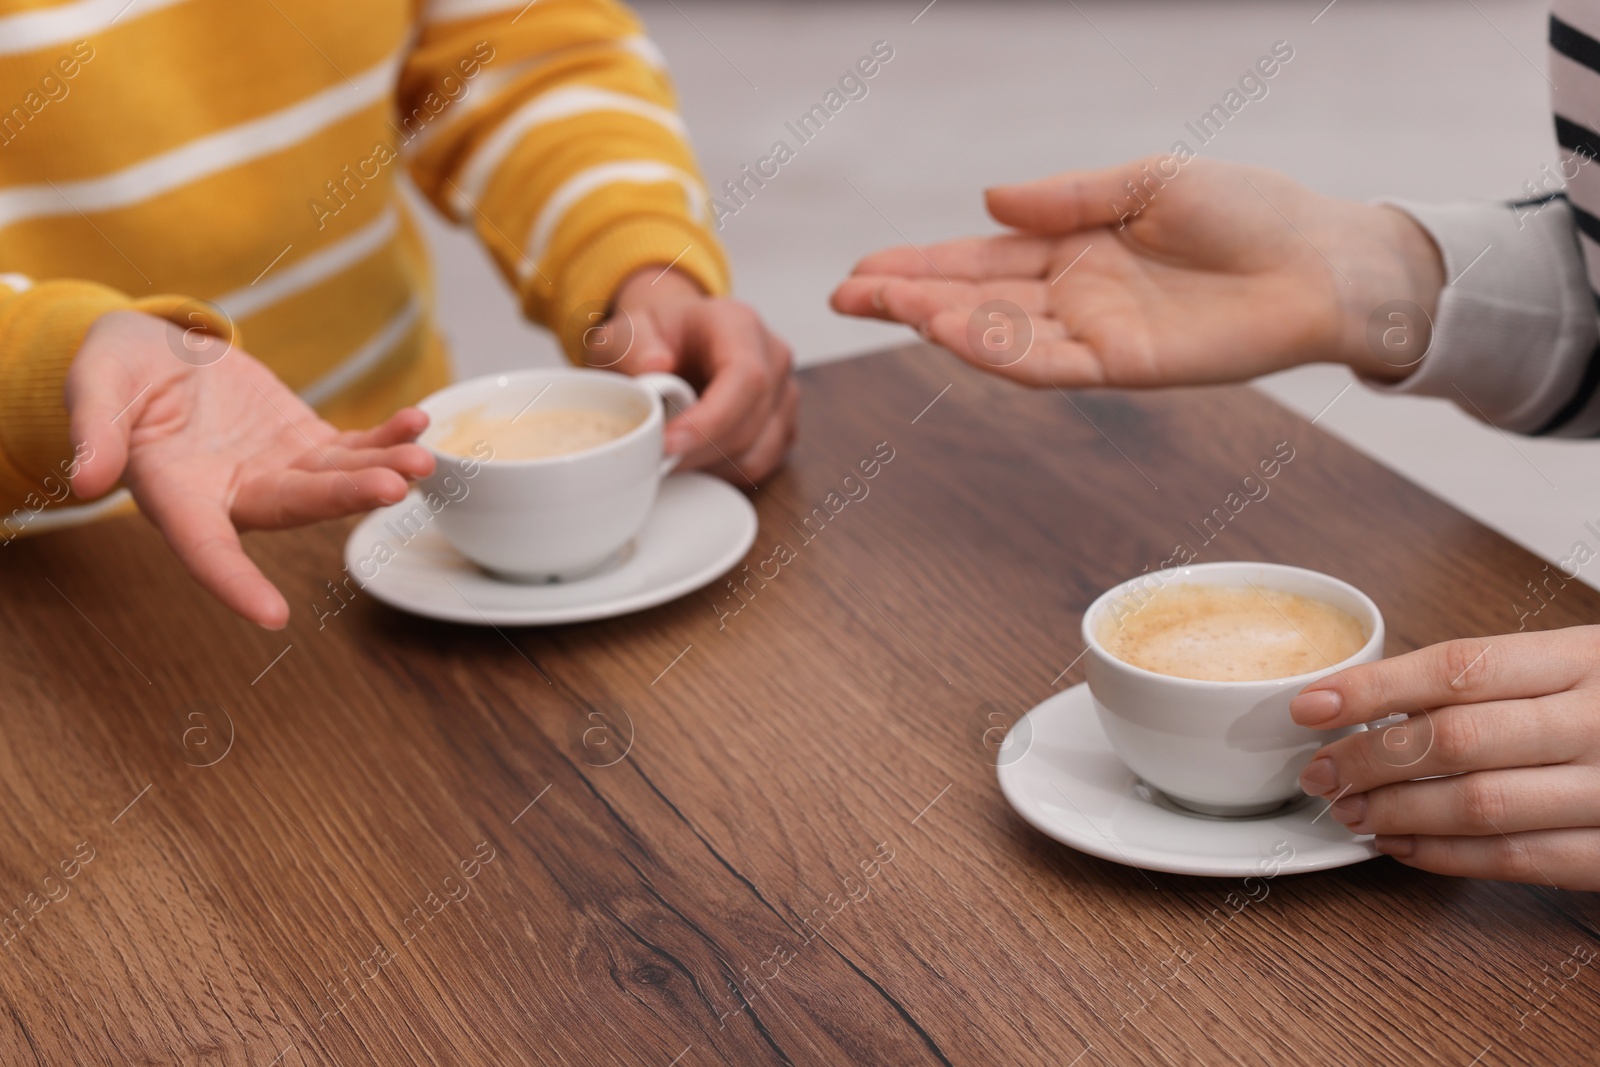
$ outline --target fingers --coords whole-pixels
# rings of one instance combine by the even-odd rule
[[[397,502],[405,496],[408,487],[405,478],[386,466],[355,470],[278,470],[263,474],[242,486],[233,503],[232,519],[242,529],[282,529],[362,512]]]
[[[1572,890],[1589,891],[1600,890],[1600,829],[1554,829],[1505,835],[1473,836],[1379,836],[1374,843],[1379,850],[1412,867],[1441,874],[1548,885]]]
[[[432,455],[418,444],[399,444],[386,447],[358,448],[328,447],[318,450],[308,450],[295,465],[297,469],[318,471],[335,470],[348,472],[373,468],[387,468],[407,479],[423,478],[432,472],[435,465]]]
[[[980,301],[977,287],[969,283],[951,283],[940,280],[906,279],[884,275],[864,275],[849,279],[837,288],[831,300],[832,306],[841,313],[902,323],[919,330],[930,319],[941,311],[958,308],[974,309]]]
[[[1003,235],[998,237],[968,238],[926,246],[901,246],[874,253],[859,261],[852,270],[853,275],[874,275],[939,279],[1040,279],[1047,273],[1057,251],[1057,242],[1046,238],[1021,235]]]
[[[1450,641],[1380,662],[1352,667],[1308,685],[1291,704],[1291,714],[1298,724],[1320,728],[1333,728],[1446,705],[1519,698],[1564,691],[1590,675],[1600,649],[1600,627],[1576,627],[1560,630]]]
[[[689,466],[706,466],[717,457],[732,457],[746,450],[755,440],[779,398],[789,374],[792,356],[786,344],[770,337],[754,312],[739,304],[720,302],[708,305],[691,319],[686,342],[699,351],[710,378],[699,401],[667,426],[666,450],[670,454],[683,454]]]
[[[797,434],[797,418],[800,396],[798,383],[791,377],[786,383],[776,408],[761,430],[754,443],[742,454],[709,464],[706,469],[732,483],[742,485],[760,481],[774,472],[783,462],[793,444]]]
[[[406,408],[397,412],[382,424],[367,430],[352,431],[341,434],[335,439],[335,443],[342,448],[351,449],[385,448],[390,446],[414,442],[427,427],[429,423],[428,416],[418,408]]]
[[[910,280],[887,275],[863,275],[848,279],[835,290],[830,301],[834,310],[844,314],[896,322],[918,328],[940,311],[964,305],[974,308],[977,303],[976,288],[969,284],[952,284],[942,281]]]
[[[1067,337],[1065,327],[1053,318],[1030,317],[1031,338],[1025,346],[1020,338],[1010,337],[992,351],[983,347],[986,330],[972,331],[970,316],[955,310],[937,314],[924,329],[927,340],[947,348],[974,367],[1031,387],[1083,388],[1108,384],[1105,369],[1098,355],[1089,347]],[[975,331],[979,342],[978,348],[973,345]]]
[[[1301,786],[1308,794],[1327,797],[1367,792],[1376,786],[1439,775],[1570,762],[1583,756],[1588,742],[1585,720],[1590,714],[1583,694],[1562,694],[1546,698],[1445,707],[1421,714],[1396,725],[1353,733],[1320,749],[1299,777]]]
[[[781,465],[794,445],[798,432],[798,414],[800,402],[799,384],[790,376],[786,382],[774,415],[761,436],[740,461],[749,477],[758,481],[768,476]]]
[[[886,275],[871,275],[850,277],[838,285],[830,297],[830,307],[837,313],[865,318],[875,318],[890,321],[900,321],[889,313],[885,299],[886,288],[900,280]]]
[[[1003,224],[1031,233],[1060,234],[1119,223],[1139,202],[1136,190],[1154,190],[1178,175],[1179,169],[1173,157],[1154,156],[1093,171],[1073,171],[1021,184],[993,188],[986,191],[986,203],[991,216]]]
[[[420,479],[434,472],[435,462],[430,451],[412,442],[428,427],[428,416],[417,408],[406,408],[396,413],[379,426],[367,430],[342,433],[330,444],[319,449],[307,450],[294,465],[297,469],[312,471],[337,470],[348,473],[369,468],[388,468],[406,479]]]
[[[1007,300],[1035,319],[1048,317],[1046,285],[1039,281],[1011,280],[978,283],[932,279],[906,279],[878,275],[848,279],[834,292],[833,307],[844,313],[899,322],[923,332],[933,316],[946,311],[957,311],[969,315],[989,300]]]
[[[767,330],[753,310],[735,301],[707,299],[698,293],[685,301],[669,301],[654,310],[642,305],[631,312],[632,347],[614,368],[625,372],[674,371],[705,383],[699,400],[684,411],[668,410],[664,438],[665,453],[681,456],[685,468],[712,468],[735,481],[754,480],[777,466],[793,437],[794,414],[798,393],[790,377],[794,354],[787,344]]]
[[[1012,235],[998,238],[970,239],[922,249],[904,247],[873,254],[856,265],[853,276],[838,286],[830,298],[831,307],[839,313],[901,322],[921,330],[939,310],[961,307],[973,308],[986,299],[1010,299],[1033,312],[1043,313],[1048,295],[1047,280],[1085,251],[1074,242]]]
[[[1357,834],[1456,836],[1479,836],[1558,828],[1600,826],[1600,770],[1590,766],[1566,765],[1489,771],[1382,786],[1365,793],[1348,794],[1332,805],[1329,813]]]
[[[597,335],[586,344],[586,354],[595,360],[609,360],[609,362],[593,362],[589,365],[632,375],[656,372],[671,372],[677,364],[673,348],[655,317],[646,309],[632,312],[620,311],[604,324]]]
[[[218,500],[205,494],[179,492],[169,486],[141,495],[140,504],[148,518],[160,528],[171,548],[195,580],[235,613],[268,629],[280,629],[288,622],[289,606],[283,596],[244,553],[236,529]]]
[[[1048,284],[1040,280],[973,283],[869,276],[849,279],[834,292],[834,308],[843,312],[905,323],[918,330],[925,339],[947,348],[972,365],[1029,386],[1087,387],[1106,384],[1105,366],[1092,348],[1069,337],[1065,325],[1051,314],[1047,306]],[[995,311],[980,320],[974,317],[989,301],[1004,301],[1022,312],[1021,320],[1014,311]]]

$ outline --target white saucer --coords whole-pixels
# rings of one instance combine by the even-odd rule
[[[747,553],[758,531],[755,510],[742,493],[717,478],[690,471],[666,478],[643,529],[615,561],[590,576],[563,582],[520,584],[493,577],[460,555],[431,524],[407,540],[386,522],[412,508],[420,499],[415,493],[399,503],[371,513],[355,528],[345,546],[346,569],[375,598],[398,609],[439,620],[476,625],[554,625],[613,617],[659,605],[708,584],[732,568]],[[391,546],[393,556],[371,578],[373,552],[380,540]]]
[[[1241,878],[1323,870],[1361,862],[1379,855],[1368,837],[1357,837],[1325,811],[1326,801],[1311,799],[1280,813],[1252,819],[1222,819],[1184,813],[1150,791],[1114,754],[1101,727],[1086,684],[1078,684],[1042,702],[1014,724],[998,755],[998,780],[1005,798],[1027,822],[1047,835],[1078,850],[1119,863],[1170,873]]]

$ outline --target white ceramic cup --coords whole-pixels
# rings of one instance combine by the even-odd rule
[[[1115,752],[1143,781],[1183,807],[1208,815],[1239,817],[1264,814],[1303,794],[1297,778],[1317,749],[1349,731],[1314,730],[1294,724],[1287,709],[1292,698],[1313,681],[1353,665],[1381,659],[1384,642],[1384,620],[1372,600],[1350,584],[1311,570],[1269,563],[1221,562],[1180,567],[1126,581],[1098,597],[1084,614],[1082,626],[1088,683],[1099,720]],[[1368,638],[1357,653],[1332,667],[1284,678],[1254,681],[1195,680],[1165,675],[1139,668],[1111,656],[1097,636],[1119,602],[1127,609],[1149,595],[1174,584],[1258,588],[1302,595],[1341,609],[1359,620]]]
[[[419,442],[434,455],[436,470],[419,487],[450,501],[436,515],[439,531],[460,553],[498,576],[520,581],[543,581],[578,577],[605,564],[639,532],[654,502],[662,478],[677,464],[677,457],[663,458],[664,397],[684,409],[697,399],[692,386],[674,375],[657,373],[631,377],[609,371],[571,368],[547,368],[490,375],[457,383],[429,396],[418,405],[431,419]],[[538,459],[498,460],[486,446],[467,458],[438,450],[437,444],[460,415],[478,408],[485,419],[514,418],[531,405],[547,409],[580,408],[609,412],[640,420],[637,426],[622,436],[584,451]]]

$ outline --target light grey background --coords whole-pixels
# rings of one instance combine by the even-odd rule
[[[1203,152],[1279,168],[1327,193],[1369,200],[1388,195],[1427,199],[1515,196],[1556,159],[1544,80],[1546,3],[1536,0],[1230,0],[1226,2],[947,0],[880,0],[874,3],[644,0],[636,5],[671,62],[708,181],[714,187],[763,155],[793,121],[880,39],[896,49],[863,100],[852,102],[723,229],[741,297],[756,305],[808,364],[908,339],[907,330],[835,317],[826,295],[862,253],[904,240],[926,242],[995,229],[982,212],[981,187],[1167,150],[1189,121],[1208,109],[1273,42],[1286,39],[1296,51],[1263,100],[1250,103]],[[1600,444],[1509,438],[1438,401],[1379,397],[1358,386],[1339,396],[1350,376],[1339,368],[1317,366],[1263,380],[1265,390],[1312,417],[1339,395],[1318,423],[1547,558],[1564,556],[1588,519],[1600,519]],[[427,216],[438,258],[442,320],[464,374],[558,358],[548,337],[519,321],[506,289],[473,243]]]

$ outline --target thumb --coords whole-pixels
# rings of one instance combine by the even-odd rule
[[[622,354],[612,369],[631,375],[675,370],[679,362],[676,353],[665,337],[654,317],[647,312],[619,310],[606,325],[612,343],[621,347]]]
[[[1139,211],[1155,190],[1178,175],[1177,160],[1171,156],[1153,156],[1108,168],[1090,171],[1073,171],[1026,183],[990,188],[985,195],[989,213],[998,221],[1021,231],[1044,234],[1064,234],[1120,222]]]
[[[154,382],[135,382],[122,366],[116,364],[91,366],[95,361],[80,358],[74,361],[69,371],[64,392],[69,415],[69,435],[73,450],[71,483],[74,494],[82,499],[92,499],[103,495],[115,486],[127,464],[131,434],[149,404]]]

